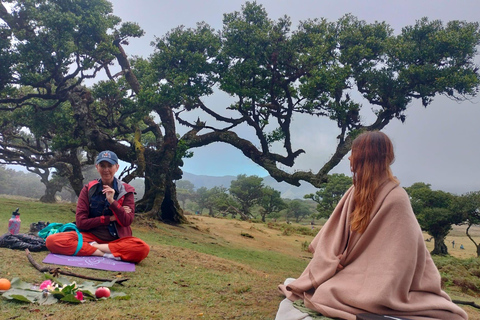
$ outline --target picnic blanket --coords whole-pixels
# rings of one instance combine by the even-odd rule
[[[92,256],[71,256],[55,254],[49,253],[43,261],[43,263],[77,267],[86,268],[105,270],[111,271],[128,272],[135,272],[135,264],[130,262],[119,261],[112,259],[102,257]]]
[[[353,186],[349,189],[339,203],[329,219],[311,243],[309,249],[313,254],[313,258],[299,278],[287,285],[280,285],[279,289],[291,301],[303,299],[306,307],[315,310],[328,317],[355,320],[356,314],[371,313],[404,317],[414,320],[437,319],[462,320],[467,319],[466,312],[452,302],[447,294],[441,290],[441,278],[425,245],[421,230],[412,210],[408,196],[403,188],[390,180],[386,180],[379,189],[368,227],[363,234],[350,231],[349,215],[353,210]]]

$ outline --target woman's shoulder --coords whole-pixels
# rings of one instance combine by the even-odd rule
[[[407,193],[403,187],[401,187],[398,181],[390,181],[387,183],[383,184],[377,195],[378,197],[377,201],[379,201],[383,206],[387,205],[389,208],[393,205],[397,206],[401,205],[402,206],[410,206],[410,199]]]
[[[84,185],[84,188],[90,189],[94,186],[98,184],[99,184],[99,179],[95,179],[88,182],[88,183]]]
[[[393,187],[391,192],[393,196],[401,197],[405,197],[409,198],[409,197],[405,189],[398,183],[397,184],[394,188]]]
[[[410,199],[406,191],[403,187],[401,187],[399,183],[395,183],[397,184],[391,186],[389,192],[386,194],[385,199],[391,201],[398,202],[402,202],[406,201],[410,204]]]
[[[392,189],[384,199],[385,208],[392,212],[396,212],[400,214],[403,218],[407,212],[411,214],[406,216],[414,216],[414,214],[411,205],[410,198],[405,189],[399,185],[398,185]]]

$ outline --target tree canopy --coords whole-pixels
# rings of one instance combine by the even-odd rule
[[[7,125],[0,128],[0,159],[19,159],[21,165],[45,168],[64,163],[63,173],[79,188],[79,165],[92,162],[97,152],[106,149],[112,150],[131,166],[124,171],[126,182],[138,177],[145,178],[145,195],[137,204],[138,209],[164,221],[180,223],[186,220],[176,198],[175,181],[181,178],[182,158],[192,156],[192,149],[217,142],[223,142],[241,150],[244,155],[267,170],[274,179],[296,185],[304,180],[318,187],[327,180],[327,175],[349,151],[352,140],[363,130],[382,130],[393,119],[406,120],[406,107],[417,98],[427,107],[436,95],[445,95],[458,101],[477,94],[480,80],[474,60],[480,40],[479,23],[454,20],[446,23],[425,18],[395,34],[386,22],[366,23],[349,14],[333,22],[322,19],[305,20],[294,30],[287,16],[271,21],[264,7],[254,2],[245,2],[240,11],[224,14],[222,30],[215,30],[205,23],[198,23],[196,28],[177,27],[155,41],[155,50],[148,58],[129,57],[125,49],[129,38],[142,36],[143,32],[136,23],[123,23],[112,12],[112,4],[104,0],[82,0],[71,2],[56,0],[0,1],[0,120]],[[316,171],[288,171],[300,154],[307,152],[292,145],[291,123],[300,115],[324,117],[336,123],[338,128],[337,147],[331,158]],[[232,99],[221,106],[208,105],[206,97],[219,92],[225,93]],[[177,125],[187,126],[187,133],[179,135]],[[371,117],[362,115],[372,109]],[[95,82],[89,87],[86,80]]]
[[[295,218],[295,222],[299,222],[304,218],[309,216],[313,213],[308,205],[308,204],[301,200],[297,199],[295,199],[288,203],[287,214],[287,222],[289,218]]]
[[[262,189],[262,196],[258,202],[261,207],[260,211],[261,217],[263,222],[266,222],[266,217],[267,215],[271,216],[273,213],[277,213],[288,207],[281,197],[281,193],[271,187],[267,186]]]
[[[321,184],[319,190],[314,194],[308,194],[303,197],[306,199],[311,199],[317,203],[317,210],[319,213],[317,218],[329,218],[331,214],[342,197],[352,184],[352,178],[347,176],[343,174],[333,174],[328,176],[328,181]]]
[[[262,199],[264,186],[262,182],[264,179],[254,175],[250,176],[243,174],[237,176],[237,179],[232,181],[229,189],[229,193],[237,200],[245,217],[250,217],[250,209]]]
[[[448,254],[448,249],[444,242],[445,238],[451,230],[453,224],[458,224],[463,222],[463,216],[454,209],[454,203],[456,196],[447,192],[439,190],[432,190],[430,185],[422,182],[418,182],[409,187],[405,188],[410,197],[413,210],[416,215],[420,225],[423,230],[428,232],[434,239],[434,250],[430,253],[442,255]]]
[[[92,163],[95,155],[89,152],[81,156],[83,150],[91,151],[102,149],[94,140],[94,135],[98,136],[100,131],[91,113],[94,113],[92,91],[84,86],[84,81],[96,78],[100,71],[109,69],[111,63],[119,53],[119,48],[114,45],[129,36],[141,36],[141,30],[133,24],[120,25],[120,19],[112,14],[112,4],[103,0],[69,2],[61,1],[1,1],[0,6],[0,60],[5,71],[0,74],[0,158],[3,164],[17,164],[45,172],[52,168],[69,179],[72,186],[78,195],[83,184],[82,164]],[[110,105],[109,109],[113,111],[115,106]]]

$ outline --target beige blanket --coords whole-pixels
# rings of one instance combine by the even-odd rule
[[[353,195],[353,186],[349,189],[339,203],[329,219],[314,239],[309,248],[314,256],[300,277],[287,286],[280,284],[279,289],[291,300],[304,299],[306,306],[329,317],[355,320],[356,314],[366,312],[407,317],[414,320],[435,319],[461,320],[468,318],[464,310],[452,303],[447,294],[440,289],[441,278],[425,245],[421,230],[412,210],[408,196],[403,188],[390,181],[386,181],[381,187],[375,204],[370,223],[364,234],[349,231],[349,215],[352,211]]]

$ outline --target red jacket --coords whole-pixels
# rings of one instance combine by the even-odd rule
[[[134,219],[135,205],[134,195],[135,189],[131,186],[115,178],[117,181],[118,191],[119,193],[117,199],[109,206],[116,218],[115,225],[117,229],[119,238],[130,236],[132,236],[132,231],[130,226]],[[96,188],[102,187],[98,180],[93,180],[82,189],[77,203],[76,214],[76,226],[82,231],[89,232],[89,230],[103,226],[107,228],[110,222],[109,216],[90,217],[89,207],[91,195],[95,192]],[[123,206],[127,206],[131,208],[131,213],[126,213]]]

